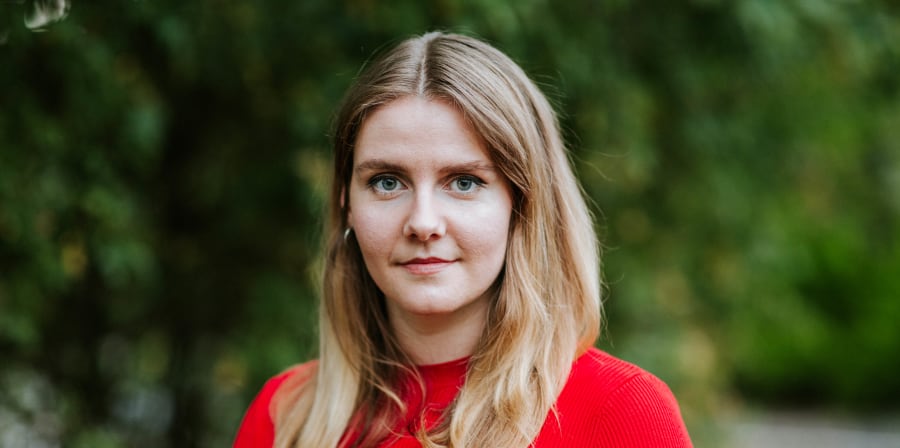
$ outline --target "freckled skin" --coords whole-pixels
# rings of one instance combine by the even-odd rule
[[[493,165],[483,142],[467,124],[461,114],[447,103],[406,96],[377,109],[364,122],[355,146],[353,175],[349,187],[349,218],[369,273],[385,296],[392,325],[400,338],[414,338],[438,332],[466,341],[477,339],[484,325],[491,287],[504,266],[512,204],[512,195],[508,182]]]

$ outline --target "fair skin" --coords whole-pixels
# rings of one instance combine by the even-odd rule
[[[389,319],[398,341],[417,364],[433,364],[465,357],[472,353],[484,328],[492,287],[504,266],[512,204],[512,194],[509,184],[492,163],[484,143],[455,108],[444,102],[411,96],[396,100],[375,110],[364,122],[355,145],[352,178],[348,188],[348,222],[353,229],[368,271],[386,298]]]

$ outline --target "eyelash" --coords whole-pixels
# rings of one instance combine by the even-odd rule
[[[390,180],[397,183],[397,187],[402,186],[402,182],[395,176],[391,175],[382,174],[374,176],[370,179],[368,183],[368,187],[374,191],[379,194],[386,195],[390,194],[396,191],[396,188],[391,190],[384,190],[383,188],[379,188],[379,183],[380,183],[386,180]]]
[[[367,186],[377,194],[387,196],[396,192],[399,188],[403,187],[403,182],[397,176],[388,174],[380,174],[374,176],[368,181]],[[470,190],[450,189],[458,194],[467,195],[474,193],[478,189],[486,185],[485,181],[473,175],[464,175],[456,175],[448,182],[448,186],[461,181],[472,182]],[[385,180],[396,182],[396,187],[388,190],[379,185]]]
[[[464,191],[459,190],[458,192],[464,194],[469,194],[474,192],[479,188],[484,186],[485,182],[481,179],[475,176],[471,175],[460,175],[453,178],[450,182],[450,184],[463,180],[465,181],[472,182],[472,189]]]

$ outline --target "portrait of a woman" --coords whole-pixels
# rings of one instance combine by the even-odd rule
[[[674,396],[662,381],[640,368],[594,348],[601,324],[600,252],[592,217],[570,164],[553,107],[524,71],[506,55],[480,39],[435,31],[403,41],[368,63],[350,88],[338,112],[333,132],[333,179],[328,206],[317,359],[294,366],[269,380],[249,407],[235,439],[235,447],[690,447],[691,442]]]

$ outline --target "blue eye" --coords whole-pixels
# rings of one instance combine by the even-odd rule
[[[401,184],[399,180],[395,177],[391,176],[377,176],[369,182],[369,185],[377,191],[382,192],[392,192],[400,188]]]
[[[479,179],[473,176],[461,176],[453,179],[452,184],[454,190],[464,193],[469,193],[474,191],[479,186],[483,185],[483,182]]]
[[[377,180],[381,188],[388,191],[394,190],[398,187],[399,183],[396,179],[392,178],[384,178]]]

